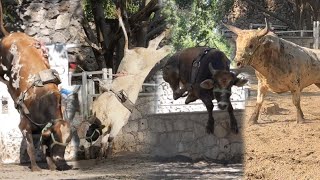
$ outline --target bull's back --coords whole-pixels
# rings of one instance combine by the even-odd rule
[[[8,88],[14,99],[21,94],[20,93],[26,90],[31,86],[33,82],[32,78],[41,71],[49,68],[44,64],[44,60],[40,50],[35,47],[36,40],[29,36],[23,33],[13,33],[3,38],[1,45],[0,53],[2,57],[2,64],[6,66],[10,69],[10,83]]]

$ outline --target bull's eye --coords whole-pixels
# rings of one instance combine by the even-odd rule
[[[253,47],[253,45],[251,43],[249,46],[249,49],[252,49]]]

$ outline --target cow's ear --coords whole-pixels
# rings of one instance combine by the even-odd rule
[[[248,81],[247,79],[243,79],[237,78],[234,84],[236,86],[241,87],[245,85]]]
[[[105,125],[101,125],[99,128],[99,130],[101,130],[105,128]]]
[[[204,89],[212,89],[214,84],[213,80],[209,79],[204,80],[202,83],[201,81],[200,87]]]

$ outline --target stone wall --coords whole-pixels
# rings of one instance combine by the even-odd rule
[[[81,23],[83,13],[81,5],[81,0],[74,0],[70,1],[66,0],[25,0],[23,7],[19,9],[19,13],[20,17],[23,21],[22,28],[25,33],[47,44],[56,43],[74,44],[78,44],[87,45],[82,37],[84,34]],[[83,47],[77,48],[69,49],[69,59],[74,62],[75,58],[75,55],[80,55],[82,59],[87,62],[80,65],[86,65],[86,69],[90,70],[94,70],[96,68],[96,64],[91,60],[94,56],[90,47]]]
[[[225,111],[214,111],[215,125],[215,130],[214,135],[209,135],[205,133],[205,128],[207,121],[207,112],[202,112],[176,113],[148,115],[139,119],[130,119],[127,125],[125,125],[115,140],[114,152],[128,151],[149,154],[152,156],[169,157],[173,157],[179,155],[183,155],[192,159],[205,158],[215,160],[221,160],[231,162],[240,162],[243,154],[243,140],[241,134],[235,134],[230,132],[229,123],[229,114]],[[235,110],[235,115],[241,130],[243,110]]]

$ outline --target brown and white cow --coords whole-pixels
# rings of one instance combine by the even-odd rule
[[[274,33],[270,32],[270,27],[266,21],[266,27],[261,30],[242,30],[230,25],[225,25],[226,27],[237,35],[236,44],[237,47],[235,60],[239,68],[245,65],[249,65],[254,68],[258,79],[258,90],[256,107],[250,119],[250,123],[257,123],[259,112],[265,97],[268,90],[276,93],[281,93],[289,91],[292,93],[292,99],[297,111],[297,116],[296,118],[297,122],[303,122],[304,116],[300,106],[300,99],[301,91],[306,87],[314,84],[320,87],[320,50],[306,48],[285,40],[278,37]]]
[[[27,151],[30,158],[32,171],[40,170],[36,162],[35,153],[35,149],[32,136],[34,134],[41,134],[40,144],[47,161],[50,170],[61,169],[67,169],[71,167],[66,164],[64,158],[65,146],[70,142],[71,138],[70,133],[70,125],[68,121],[63,120],[60,103],[61,99],[57,84],[58,78],[52,70],[51,72],[47,59],[43,55],[43,50],[39,46],[39,42],[31,37],[23,33],[8,33],[3,26],[2,17],[1,18],[1,30],[5,37],[1,40],[0,47],[0,81],[6,84],[9,92],[16,105],[16,107],[20,113],[21,119],[19,127],[27,143]],[[51,75],[51,81],[45,82],[44,79],[50,80]],[[1,14],[2,15],[2,6],[0,6]]]

